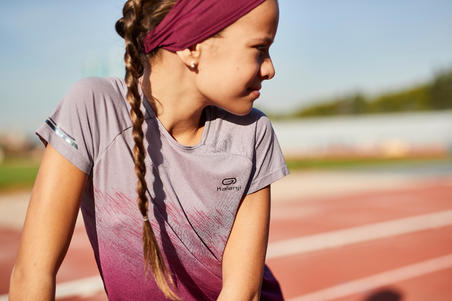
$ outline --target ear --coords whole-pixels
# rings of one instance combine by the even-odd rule
[[[201,45],[199,44],[195,44],[195,45],[185,49],[184,50],[176,51],[176,53],[184,64],[188,67],[192,69],[193,69],[198,65],[200,56],[201,56]]]

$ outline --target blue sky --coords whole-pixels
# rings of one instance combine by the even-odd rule
[[[398,1],[380,0],[344,0],[338,1],[316,0],[280,0],[280,23],[276,40],[270,51],[278,74],[273,80],[264,83],[262,96],[255,104],[266,111],[283,112],[333,96],[348,94],[358,91],[369,94],[376,94],[408,86],[431,78],[435,72],[443,68],[452,67],[452,1],[438,0],[402,0]],[[123,42],[114,30],[114,23],[120,17],[123,1],[115,0],[81,1],[39,1],[23,0],[3,2],[0,23],[0,132],[7,130],[25,130],[30,132],[39,126],[71,85],[80,78],[87,76],[123,76],[122,53]]]

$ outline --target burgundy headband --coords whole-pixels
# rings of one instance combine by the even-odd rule
[[[230,25],[266,0],[179,0],[175,5],[159,24],[143,38],[144,53],[148,53],[154,49],[160,47],[174,52],[185,49],[206,39]]]

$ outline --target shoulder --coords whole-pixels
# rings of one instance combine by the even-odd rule
[[[235,115],[217,107],[212,107],[212,119],[214,122],[214,134],[211,136],[212,142],[217,151],[243,155],[251,159],[253,158],[258,147],[268,141],[271,143],[274,139],[274,134],[271,122],[264,112],[254,108],[246,115],[242,116]]]
[[[272,125],[270,120],[268,116],[263,112],[257,108],[253,108],[247,115],[241,116],[235,115],[215,106],[213,109],[214,113],[214,118],[219,119],[219,122],[223,124],[223,128],[225,127],[230,130],[235,132],[240,133],[241,136],[245,135],[249,136],[252,135],[256,139],[258,139],[264,135],[268,135],[272,133]]]
[[[103,78],[99,77],[89,77],[77,81],[68,91],[61,101],[57,108],[61,119],[72,119],[75,127],[78,123],[82,128],[88,128],[89,132],[93,135],[93,139],[111,140],[131,126],[130,116],[126,99],[127,87],[122,79],[110,77]]]
[[[88,77],[80,80],[75,83],[69,90],[68,95],[80,102],[98,99],[107,97],[112,98],[121,98],[124,94],[124,83],[122,79],[111,77]]]
[[[68,91],[61,101],[60,105],[66,108],[66,110],[72,110],[76,112],[81,116],[84,115],[92,121],[97,123],[108,120],[121,119],[126,122],[127,121],[128,111],[125,96],[127,89],[123,80],[118,78],[110,77],[88,77],[77,81]],[[115,118],[110,118],[114,116]]]

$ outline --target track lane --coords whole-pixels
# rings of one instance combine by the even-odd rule
[[[324,197],[315,197],[299,201],[281,202],[275,201],[272,205],[272,218],[270,231],[270,244],[294,238],[363,226],[368,224],[452,209],[452,182],[436,178],[424,182],[420,185],[405,185],[396,189],[388,190],[350,193]],[[452,251],[449,244],[444,245],[444,241],[452,237],[452,233],[448,226],[437,229],[417,231],[409,234],[394,237],[347,245],[343,247],[321,250],[312,253],[267,260],[268,264],[279,281],[287,298],[291,298],[332,287],[344,282],[357,280],[425,261],[445,255]],[[72,280],[83,279],[98,274],[94,260],[84,228],[77,226],[68,254],[57,276],[58,285]],[[0,227],[0,243],[2,247],[1,267],[0,294],[5,294],[7,290],[4,278],[9,282],[9,274],[15,255],[14,247],[17,249],[20,232],[10,228]],[[445,282],[441,275],[449,275],[446,269],[395,283],[394,289],[402,290],[405,296],[412,296],[419,287],[431,292],[435,284]],[[107,300],[103,291],[81,292],[89,297],[66,297],[58,300]],[[362,294],[346,296],[344,300],[364,300]],[[452,295],[447,286],[440,286],[440,292]],[[357,266],[350,263],[358,259],[364,263]],[[411,281],[417,283],[418,279],[425,279],[416,286],[410,285]],[[8,253],[4,251],[5,242],[8,246]],[[290,280],[301,279],[294,285]],[[349,270],[344,268],[349,260]],[[368,265],[372,261],[376,266]],[[379,254],[376,258],[371,254]]]
[[[447,268],[436,272],[428,273],[422,276],[392,283],[389,285],[385,285],[365,292],[349,295],[345,297],[332,299],[335,301],[355,301],[359,300],[364,301],[372,301],[372,297],[376,300],[395,300],[423,301],[427,300],[442,301],[450,301],[450,294],[444,294],[450,292],[451,281],[452,277],[452,268]],[[378,297],[381,299],[376,299]]]
[[[267,260],[267,262],[275,275],[279,280],[286,298],[293,298],[336,286],[345,282],[354,281],[373,275],[400,268],[435,258],[452,254],[452,226],[431,230],[427,230],[399,236],[360,243],[303,254]],[[452,295],[452,286],[446,293]]]
[[[327,232],[374,223],[452,209],[452,181],[446,183],[440,179],[435,182],[429,182],[423,185],[408,185],[392,190],[361,192],[353,194],[339,195],[320,198],[319,197],[300,202],[293,201],[281,203],[273,202],[271,216],[271,226],[270,240],[275,241],[289,239],[295,237]]]

